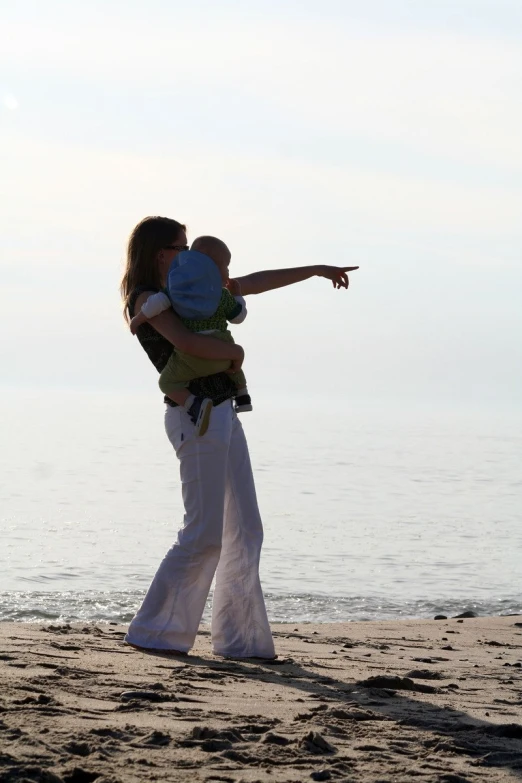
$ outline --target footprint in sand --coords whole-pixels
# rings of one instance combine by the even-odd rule
[[[300,747],[315,755],[322,754],[332,754],[336,752],[336,750],[319,732],[311,731],[301,739],[299,743]]]
[[[419,683],[416,683],[411,679],[407,677],[391,676],[374,676],[358,682],[362,687],[382,689],[403,690],[425,693],[437,693],[437,688]]]
[[[158,703],[168,701],[173,701],[177,702],[178,698],[173,694],[164,693],[157,690],[136,690],[134,691],[126,691],[120,694],[119,699],[124,702],[135,701],[141,701]]]
[[[413,670],[405,675],[405,677],[415,679],[420,679],[437,680],[444,679],[443,675],[439,672],[430,670],[423,669],[425,670]]]
[[[84,757],[88,756],[95,751],[87,742],[80,742],[75,740],[71,740],[70,742],[63,746],[63,748],[67,753],[78,756]]]
[[[290,744],[294,741],[282,735],[271,732],[269,732],[263,737],[262,742],[266,744],[272,744],[276,745],[285,746]]]
[[[170,734],[158,730],[154,730],[142,738],[129,744],[133,747],[162,747],[169,744],[171,742],[171,738]]]

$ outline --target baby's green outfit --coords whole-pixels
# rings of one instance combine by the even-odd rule
[[[186,388],[189,382],[195,379],[208,376],[228,370],[231,364],[230,360],[221,360],[205,359],[175,350],[171,355],[159,378],[159,385],[162,392],[167,395],[171,392]],[[240,297],[235,298],[228,289],[223,288],[220,301],[217,309],[212,316],[206,319],[194,319],[182,318],[184,324],[191,332],[210,334],[214,337],[230,343],[234,343],[233,337],[227,327],[228,322],[242,322],[246,313],[245,301]],[[246,388],[247,384],[244,372],[240,371],[229,375],[239,391]]]

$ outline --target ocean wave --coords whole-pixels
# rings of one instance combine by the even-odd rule
[[[471,611],[480,616],[522,614],[522,596],[493,598],[489,600],[469,598],[441,598],[437,600],[417,598],[407,601],[379,596],[339,596],[323,594],[284,594],[266,593],[265,598],[270,622],[341,622],[404,619],[429,619],[440,613],[451,617],[466,611]],[[51,621],[70,622],[104,622],[127,623],[132,619],[144,596],[144,591],[103,592],[99,591],[8,591],[0,593],[0,621],[41,622]],[[210,621],[212,605],[212,593],[205,607],[203,621]]]

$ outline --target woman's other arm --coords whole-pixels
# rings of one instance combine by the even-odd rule
[[[239,283],[241,295],[257,294],[303,281],[315,276],[319,276],[331,280],[334,288],[348,288],[349,283],[348,272],[357,270],[358,266],[337,267],[325,265],[315,265],[311,266],[272,270],[267,270],[236,278],[234,279]]]
[[[222,341],[210,336],[196,334],[187,329],[175,313],[170,309],[162,312],[148,321],[151,326],[174,346],[181,351],[201,358],[214,359],[226,359],[234,362],[234,367],[244,359],[244,349],[239,345]],[[142,306],[150,294],[144,291],[137,299],[135,306],[135,311],[140,311]]]

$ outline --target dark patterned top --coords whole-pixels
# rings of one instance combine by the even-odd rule
[[[136,335],[141,345],[158,372],[162,371],[166,365],[169,358],[175,349],[170,342],[161,335],[148,323],[143,323],[137,330]],[[220,373],[191,381],[188,385],[189,391],[196,396],[209,397],[216,406],[235,395],[236,389],[228,373]],[[145,292],[157,292],[157,288],[141,286],[134,290],[129,299],[129,316],[134,317],[136,301],[139,295]],[[164,401],[175,408],[176,403],[165,396]]]

